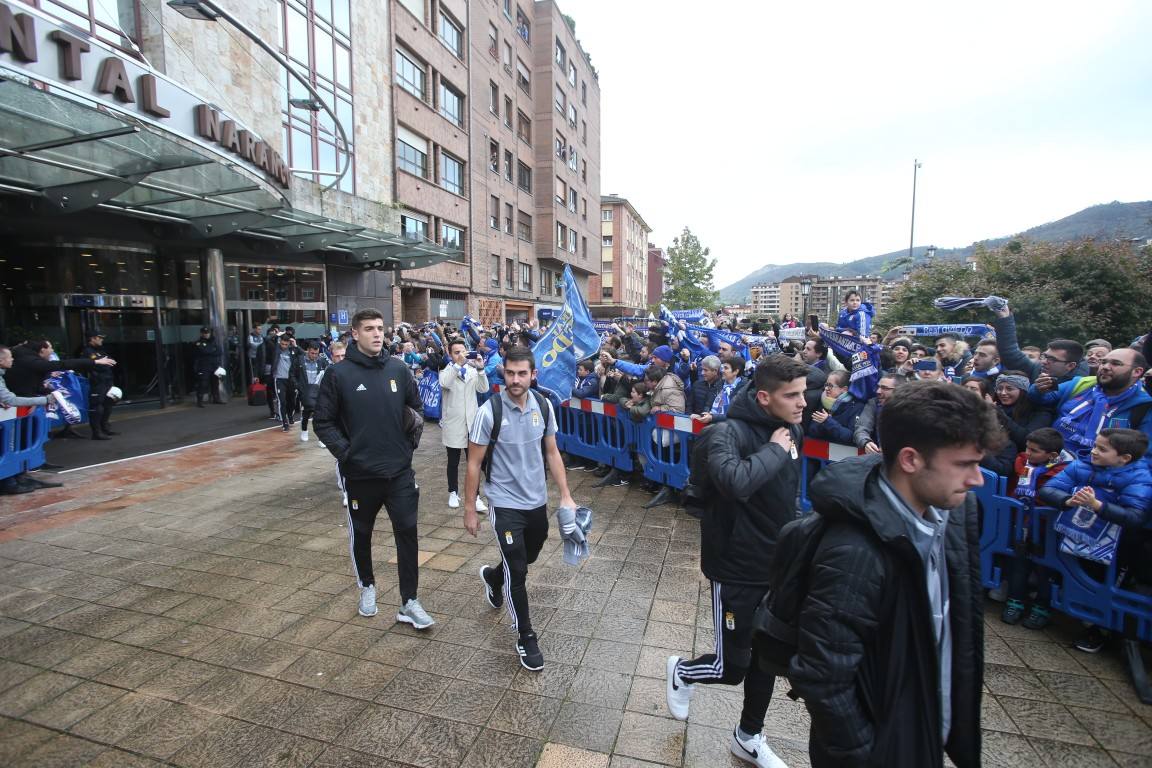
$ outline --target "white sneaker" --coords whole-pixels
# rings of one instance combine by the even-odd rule
[[[484,512],[488,511],[488,508],[484,501],[477,495],[476,502],[476,508],[477,512]]]
[[[435,622],[425,610],[417,599],[413,598],[408,600],[397,614],[396,621],[410,624],[418,630],[422,630],[432,626]]]
[[[307,442],[309,439],[309,433],[302,430],[300,434],[300,442]]]
[[[360,597],[358,607],[358,613],[362,616],[368,617],[375,616],[378,611],[376,600],[376,591],[374,585],[370,585],[361,589]]]
[[[730,747],[731,753],[743,760],[760,768],[789,768],[765,743],[762,734],[757,734],[750,739],[745,740],[741,737],[738,726],[733,732]]]
[[[318,447],[322,449],[325,449],[326,447],[324,443],[318,440],[317,441]]]
[[[682,682],[677,672],[677,666],[681,659],[677,656],[669,656],[666,667],[666,698],[669,711],[673,717],[679,720],[687,720],[690,702],[695,690],[695,685],[687,684]]]
[[[459,496],[457,492],[450,492],[448,500],[448,504],[449,508],[455,509],[460,507],[460,501]]]

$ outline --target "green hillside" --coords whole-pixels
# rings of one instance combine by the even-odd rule
[[[1129,203],[1114,202],[1091,207],[1057,221],[1040,225],[1015,235],[986,240],[963,248],[938,248],[935,258],[960,260],[971,254],[976,244],[993,247],[1004,244],[1013,237],[1024,237],[1038,241],[1061,242],[1083,238],[1152,238],[1152,201]],[[882,274],[883,267],[907,256],[907,249],[838,264],[827,262],[799,262],[781,265],[766,265],[732,284],[720,289],[721,300],[725,303],[742,303],[748,301],[752,287],[760,283],[773,282],[798,274],[837,275],[845,276],[871,274]],[[918,262],[924,258],[926,246],[914,248],[914,258]],[[889,277],[907,268],[902,263],[897,269],[888,271]]]

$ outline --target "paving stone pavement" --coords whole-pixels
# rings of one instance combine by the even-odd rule
[[[438,623],[424,633],[391,621],[398,598],[388,525],[375,538],[380,614],[369,620],[356,615],[357,594],[348,557],[348,531],[328,453],[277,431],[66,475],[67,488],[7,505],[0,534],[0,766],[245,766],[422,766],[426,768],[740,766],[726,745],[740,710],[740,689],[701,686],[686,723],[670,719],[663,700],[665,657],[703,652],[713,645],[709,591],[698,569],[699,525],[675,506],[641,509],[648,496],[636,488],[595,489],[590,473],[569,473],[575,498],[595,510],[592,557],[578,568],[564,566],[554,532],[530,575],[530,599],[547,665],[541,674],[520,669],[505,614],[485,605],[476,573],[499,556],[487,530],[474,540],[461,528],[458,510],[448,510],[438,428],[429,426],[416,461],[420,493],[421,600]],[[1041,633],[1001,624],[991,604],[986,625],[985,766],[1152,766],[1152,709],[1134,698],[1117,655],[1089,656],[1067,649],[1076,627],[1061,623]],[[807,715],[781,684],[769,712],[766,735],[789,766],[806,766]]]

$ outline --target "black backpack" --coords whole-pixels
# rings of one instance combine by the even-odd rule
[[[490,482],[492,457],[500,433],[503,415],[501,394],[496,393],[489,400],[493,415],[493,421],[489,436],[489,440],[481,466],[486,480]],[[545,421],[545,435],[551,426],[551,411],[544,395],[535,389],[528,390],[534,396]],[[547,472],[547,455],[544,440],[541,439],[541,450],[544,461],[545,472]]]
[[[707,510],[707,500],[715,490],[711,483],[708,465],[709,444],[711,437],[719,431],[722,424],[729,424],[724,428],[736,430],[740,453],[743,458],[755,451],[754,438],[750,428],[743,422],[737,419],[720,422],[706,426],[692,445],[689,460],[689,477],[684,490],[684,505],[688,514],[700,519]]]

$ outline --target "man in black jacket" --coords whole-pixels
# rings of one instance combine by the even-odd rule
[[[945,750],[958,768],[977,768],[981,762],[980,730],[983,644],[977,505],[971,490],[983,484],[979,465],[986,451],[995,451],[1005,439],[990,405],[970,390],[944,382],[914,382],[893,392],[880,416],[883,453],[845,460],[825,467],[809,489],[815,512],[828,522],[809,569],[810,584],[798,618],[798,647],[788,675],[795,693],[802,697],[811,717],[809,751],[813,767],[942,768]]]
[[[195,381],[196,403],[197,407],[204,407],[204,395],[210,395],[210,399],[213,404],[224,404],[219,393],[219,385],[215,378],[215,371],[222,367],[223,355],[220,345],[214,336],[211,327],[201,327],[199,339],[193,344],[192,357],[193,370]]]
[[[418,601],[418,547],[417,518],[419,495],[411,460],[423,425],[421,396],[410,370],[401,360],[382,353],[385,337],[383,315],[376,309],[363,309],[351,317],[353,345],[349,346],[344,361],[329,367],[321,381],[314,416],[314,428],[319,439],[337,460],[347,498],[353,565],[361,592],[357,611],[363,616],[375,616],[377,611],[371,540],[377,514],[385,506],[391,521],[397,553],[401,607],[395,618],[422,630],[435,624]]]
[[[767,577],[779,529],[796,516],[796,498],[800,479],[799,460],[800,424],[805,405],[806,365],[780,354],[758,365],[753,385],[740,389],[728,411],[728,419],[709,428],[705,442],[697,447],[707,449],[706,510],[701,521],[701,570],[711,580],[716,651],[688,661],[672,655],[667,662],[666,696],[670,713],[678,719],[686,719],[695,684],[744,684],[744,703],[740,722],[734,730],[729,748],[738,758],[761,767],[783,768],[784,764],[764,742],[761,732],[776,678],[760,669],[751,646],[752,615],[768,588]]]
[[[95,366],[88,374],[90,387],[89,398],[89,423],[92,440],[106,440],[116,433],[110,429],[110,413],[117,400],[108,394],[114,385],[113,368],[106,365]],[[104,334],[93,332],[88,335],[86,344],[82,350],[82,356],[94,361],[108,357],[103,348]]]

